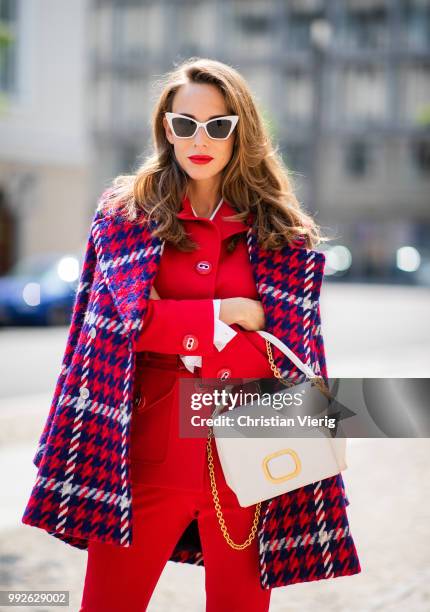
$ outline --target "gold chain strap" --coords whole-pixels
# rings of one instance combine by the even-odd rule
[[[296,383],[283,379],[281,374],[274,361],[271,347],[270,343],[266,338],[266,347],[269,361],[271,369],[276,377],[287,387],[293,386]],[[321,376],[312,378],[311,381],[328,399],[333,399],[332,395],[325,383],[324,379]]]
[[[233,541],[229,535],[222,511],[215,479],[214,466],[211,442],[213,435],[212,428],[209,428],[207,443],[207,449],[208,463],[211,485],[212,494],[217,517],[223,536],[230,547],[237,550],[241,550],[247,548],[255,538],[257,530],[261,507],[261,501],[256,504],[254,519],[248,538],[242,544],[238,544]],[[266,348],[271,369],[276,377],[287,387],[293,386],[296,383],[283,379],[281,374],[274,361],[270,343],[266,338]],[[327,398],[331,399],[331,394],[326,385],[323,377],[317,377],[310,379]]]
[[[208,433],[207,446],[208,462],[211,484],[212,495],[218,520],[223,536],[230,547],[236,550],[241,550],[247,548],[251,543],[254,540],[257,530],[261,506],[261,502],[258,502],[256,505],[254,518],[250,533],[246,540],[242,544],[238,544],[233,541],[228,533],[227,527],[223,515],[216,485],[214,470],[214,465],[211,444],[211,439],[213,436],[212,428],[210,428]]]

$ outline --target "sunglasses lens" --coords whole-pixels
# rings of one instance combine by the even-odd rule
[[[225,139],[228,135],[230,131],[232,123],[230,119],[214,119],[208,123],[207,127],[209,135],[213,138],[218,139]]]
[[[193,135],[196,128],[196,124],[193,120],[181,117],[173,117],[172,123],[173,129],[177,137],[189,137]]]

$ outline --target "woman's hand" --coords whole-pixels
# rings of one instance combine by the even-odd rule
[[[220,315],[220,319],[227,324],[230,325],[237,323],[246,330],[253,331],[264,330],[265,326],[265,317],[263,308],[260,300],[255,300],[247,298],[237,297],[233,298],[221,299]]]

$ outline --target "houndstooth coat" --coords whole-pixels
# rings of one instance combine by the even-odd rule
[[[105,192],[100,199],[91,226],[65,350],[50,409],[33,461],[38,469],[37,477],[22,518],[23,523],[40,528],[78,549],[87,549],[90,539],[129,547],[133,536],[132,493],[130,481],[129,442],[136,339],[142,327],[152,284],[157,273],[164,242],[152,234],[155,222],[140,225],[126,221],[117,214],[101,210]],[[331,477],[263,502],[258,530],[260,583],[264,589],[297,583],[357,574],[361,569],[346,513],[347,499],[341,473]],[[325,260],[324,254],[304,247],[300,242],[277,251],[261,249],[252,226],[247,233],[249,257],[265,314],[266,329],[288,344],[300,357],[327,380],[323,339],[321,333],[319,298]],[[204,561],[195,518],[179,539],[169,560],[204,566]],[[275,363],[284,375],[303,380],[303,376],[289,359],[273,347]]]

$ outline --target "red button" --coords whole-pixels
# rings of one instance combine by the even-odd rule
[[[209,261],[203,260],[204,261],[200,261],[195,265],[196,269],[200,274],[205,275],[210,273],[212,269],[212,265]]]
[[[188,334],[186,335],[185,335],[183,339],[183,343],[182,343],[185,350],[191,351],[196,350],[196,349],[198,345],[198,340],[194,335]]]
[[[217,372],[216,377],[217,378],[224,380],[230,378],[231,376],[231,370],[227,368],[222,368]]]

